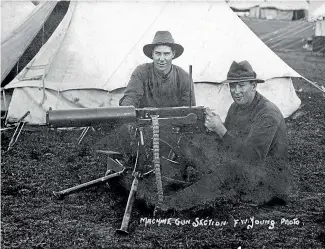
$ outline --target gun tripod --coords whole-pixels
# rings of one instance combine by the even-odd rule
[[[157,189],[158,195],[158,202],[154,214],[163,202],[163,194],[161,178],[159,152],[159,129],[158,122],[156,119],[153,126],[153,163],[154,167],[151,167],[147,172],[143,173],[141,157],[146,155],[143,134],[143,127],[139,127],[136,131],[139,136],[135,161],[133,169],[122,164],[123,155],[120,153],[112,151],[97,150],[97,153],[107,155],[107,169],[104,176],[94,180],[60,191],[53,191],[54,196],[58,199],[62,199],[66,196],[95,186],[104,184],[114,178],[122,177],[132,170],[133,179],[121,226],[117,231],[120,234],[128,234],[128,228],[132,210],[138,186],[140,180],[152,174],[156,176]],[[171,147],[168,156],[163,158],[171,162],[178,163],[174,161],[175,157],[175,153]],[[163,142],[169,146],[169,143]],[[138,153],[143,152],[145,153]]]

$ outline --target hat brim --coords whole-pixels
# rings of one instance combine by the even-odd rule
[[[151,59],[152,59],[152,51],[155,46],[163,45],[170,46],[175,52],[175,57],[172,59],[175,59],[182,55],[182,54],[184,50],[183,46],[179,45],[181,44],[171,43],[160,43],[156,44],[148,44],[143,47],[143,51],[145,55]]]
[[[264,83],[265,81],[261,79],[253,78],[249,79],[239,79],[229,80],[225,80],[219,83],[222,83],[220,84],[233,83],[237,83],[247,81],[259,83]]]

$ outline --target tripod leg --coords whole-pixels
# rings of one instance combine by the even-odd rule
[[[116,230],[117,233],[126,235],[127,233],[128,235],[128,229],[129,223],[131,216],[132,209],[136,194],[138,185],[138,180],[137,175],[136,175],[133,180],[131,189],[129,195],[126,208],[125,211],[120,229]]]
[[[61,191],[53,191],[53,195],[58,199],[62,199],[66,196],[73,193],[78,192],[82,190],[87,189],[94,186],[103,184],[113,178],[120,176],[124,171],[123,169],[122,171],[105,176],[88,182],[72,187]]]
[[[77,141],[77,142],[76,146],[80,144],[87,133],[90,127],[85,127],[82,132]]]

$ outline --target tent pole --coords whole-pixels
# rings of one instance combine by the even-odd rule
[[[192,83],[191,85],[192,79],[192,65],[189,65],[189,75],[190,81],[189,79],[190,89],[190,101],[189,106],[191,109],[192,105]]]

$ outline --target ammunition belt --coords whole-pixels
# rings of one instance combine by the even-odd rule
[[[163,202],[163,192],[162,181],[160,165],[159,146],[159,126],[158,115],[151,115],[153,130],[153,161],[155,173],[157,187],[157,191],[158,199],[156,209],[155,211],[160,208]]]

